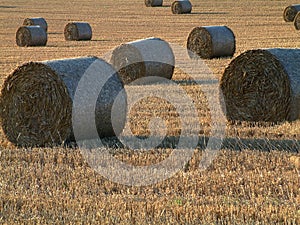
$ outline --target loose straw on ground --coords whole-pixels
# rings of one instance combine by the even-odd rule
[[[23,24],[25,26],[38,26],[42,27],[47,33],[48,27],[48,25],[45,19],[40,17],[36,18],[28,18],[24,19]]]
[[[164,5],[163,4],[163,0],[145,0],[145,5],[148,7],[156,7]]]
[[[217,57],[229,57],[234,55],[236,47],[235,43],[235,36],[231,29],[226,26],[204,26],[202,27],[195,27],[190,33],[187,40],[187,47],[189,51],[189,55],[193,58],[197,55],[205,59],[209,59]]]
[[[174,1],[171,6],[172,13],[175,14],[184,14],[191,13],[192,9],[192,5],[190,1],[188,0],[180,0],[178,1]]]
[[[34,46],[45,46],[47,43],[47,34],[45,30],[42,27],[38,26],[23,26],[19,28],[16,33],[16,44],[21,47]]]
[[[64,31],[65,40],[70,41],[74,41],[91,40],[92,38],[92,29],[89,23],[83,22],[70,22],[65,26]]]
[[[123,85],[118,75],[112,67],[103,60],[93,57],[81,57],[83,58],[66,59],[38,62],[30,62],[20,66],[9,75],[4,84],[1,94],[1,105],[0,109],[1,123],[4,132],[9,141],[19,146],[52,146],[61,143],[66,140],[74,140],[72,125],[72,106],[74,99],[75,92],[79,83],[88,69],[93,65],[97,79],[91,81],[93,84],[101,80],[108,72],[111,76],[101,90],[93,112],[95,116],[95,122],[99,136],[102,137],[112,136],[121,132],[125,124],[126,112],[126,94],[122,91]],[[116,97],[121,91],[122,97],[120,101],[122,106],[118,108],[118,118],[113,122],[117,125],[117,129],[113,129],[111,117],[112,106]],[[84,139],[95,138],[89,135],[89,128],[85,121],[92,118],[83,118],[81,126],[86,131]],[[82,109],[84,112],[89,106],[88,99],[83,96]],[[85,87],[88,92],[92,91],[90,86]]]
[[[300,4],[293,4],[295,5],[291,5],[285,8],[283,15],[284,20],[287,22],[293,22],[296,15],[300,10]]]
[[[245,52],[233,60],[225,70],[221,80],[220,86],[223,92],[226,106],[227,116],[229,120],[237,121],[241,120],[258,122],[262,121],[271,122],[291,121],[299,118],[300,112],[300,49],[259,49]]]
[[[159,38],[149,38],[145,39],[139,40],[132,42],[127,43],[119,46],[113,50],[111,59],[110,60],[111,63],[119,73],[124,84],[129,84],[133,81],[140,78],[153,76],[162,77],[167,79],[171,79],[174,71],[175,59],[173,52],[169,44],[165,41]]]

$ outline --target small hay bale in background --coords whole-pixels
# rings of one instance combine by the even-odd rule
[[[70,41],[76,41],[87,40],[91,40],[92,38],[92,29],[89,23],[83,22],[70,22],[65,26],[64,31],[65,40]]]
[[[249,121],[258,122],[262,121],[271,122],[292,121],[298,119],[300,114],[300,49],[260,49],[254,50],[246,51],[233,60],[225,70],[220,82],[220,86],[223,92],[226,107],[227,119],[235,121]]]
[[[124,84],[129,84],[133,81],[140,78],[145,77],[155,76],[162,77],[167,79],[171,79],[173,75],[174,70],[175,60],[174,54],[169,44],[165,41],[159,38],[148,38],[127,43],[119,46],[113,50],[110,62],[115,68],[119,73]]]
[[[153,7],[162,6],[163,4],[163,0],[145,0],[145,5],[148,7]]]
[[[294,20],[294,26],[296,30],[300,30],[300,12],[298,12]]]
[[[47,42],[47,34],[45,30],[42,27],[38,26],[23,26],[19,28],[16,33],[16,44],[21,47],[28,46],[45,46]]]
[[[209,59],[217,57],[222,57],[233,56],[235,52],[236,47],[235,36],[231,29],[226,26],[204,26],[202,27],[195,27],[190,33],[187,40],[187,49],[188,47],[190,58],[194,58],[195,54],[205,59]]]
[[[295,5],[291,5],[285,8],[283,15],[285,22],[293,22],[296,15],[300,10],[300,4],[293,4]]]
[[[30,62],[20,66],[12,72],[5,81],[1,94],[1,103],[0,112],[1,124],[4,132],[9,141],[19,146],[52,146],[61,143],[66,140],[74,140],[72,128],[72,106],[76,90],[79,82],[88,69],[92,64],[96,63],[95,75],[99,76],[99,83],[109,73],[111,76],[101,90],[94,110],[97,130],[100,137],[112,136],[121,132],[124,126],[126,118],[126,94],[123,89],[123,85],[117,73],[111,65],[100,59],[95,57],[83,57],[79,58],[66,59],[38,62]],[[111,114],[113,104],[116,97],[120,92],[123,98],[121,101],[123,108],[119,108],[119,118],[113,123],[117,125],[117,129],[112,127]],[[87,131],[85,138],[98,138],[89,136],[89,128],[87,124],[83,122],[82,127]],[[88,107],[85,98],[82,107],[83,112]],[[89,120],[91,118],[84,118]]]
[[[188,0],[180,0],[178,1],[174,1],[172,4],[171,9],[173,14],[184,14],[191,13],[192,9],[192,5],[190,1]]]
[[[40,17],[38,18],[28,18],[24,19],[23,24],[25,26],[38,26],[42,27],[47,33],[48,25],[45,19]]]

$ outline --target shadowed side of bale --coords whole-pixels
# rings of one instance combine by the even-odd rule
[[[300,12],[298,12],[294,20],[294,26],[296,30],[300,30]]]
[[[47,33],[48,25],[45,19],[40,17],[41,18],[28,18],[24,19],[23,24],[25,26],[38,26],[42,27]]]
[[[87,40],[91,40],[92,38],[92,29],[89,23],[81,22],[72,22],[70,23],[69,23],[65,26],[64,31],[65,40],[70,41],[76,41]]]
[[[180,0],[178,1],[174,1],[171,6],[172,13],[175,14],[184,14],[191,13],[192,9],[192,5],[190,1],[188,0]]]
[[[245,52],[233,60],[225,70],[220,84],[224,97],[226,106],[227,116],[228,120],[236,120],[253,121],[257,122],[262,121],[273,122],[290,121],[298,119],[300,114],[300,71],[299,67],[300,61],[300,49],[268,49],[262,50],[258,49]]]
[[[16,33],[16,44],[21,47],[28,46],[45,46],[47,43],[47,34],[45,30],[42,27],[38,26],[23,26],[19,28]]]
[[[202,27],[195,27],[190,33],[187,40],[187,49],[188,47],[190,58],[194,58],[195,54],[205,59],[209,59],[217,57],[224,57],[233,56],[235,52],[236,46],[235,36],[231,29],[226,26],[204,26]]]
[[[174,71],[175,59],[174,54],[169,44],[165,41],[159,38],[149,38],[140,40],[123,44],[114,49],[110,61],[111,63],[119,73],[124,84],[129,84],[133,81],[140,78],[145,77],[149,77],[153,76],[162,77],[167,79],[171,79]]]
[[[153,7],[162,6],[163,2],[163,0],[145,0],[145,5],[148,7]]]
[[[106,62],[95,57],[83,57],[81,58],[67,59],[48,61],[27,63],[19,67],[5,80],[3,88],[1,92],[1,124],[6,137],[13,143],[20,146],[52,146],[74,138],[72,126],[72,106],[76,90],[79,83],[89,68],[94,65],[96,74],[99,78],[90,82],[94,83],[102,80],[103,71],[109,73],[110,77],[101,90],[94,107],[95,121],[99,137],[110,136],[121,132],[125,123],[126,113],[126,95],[123,89],[123,85],[114,69]],[[114,125],[119,123],[119,129],[113,130],[110,113],[116,96],[122,91],[123,100],[123,108],[118,108],[119,116],[118,121],[114,121]],[[93,136],[89,136],[89,128],[85,121],[80,125],[84,130],[86,135],[82,138],[97,138]],[[82,109],[84,112],[89,106],[88,101],[83,94]],[[86,86],[87,91],[91,91],[89,86]],[[86,121],[91,118],[85,118]]]
[[[293,22],[296,15],[300,10],[300,4],[294,4],[296,5],[291,5],[285,8],[283,15],[285,21],[288,22]]]

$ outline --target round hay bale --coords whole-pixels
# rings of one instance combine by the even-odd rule
[[[285,8],[283,15],[285,21],[288,22],[293,22],[296,15],[300,10],[300,4],[295,4],[293,5],[289,5],[289,6]]]
[[[45,30],[42,27],[38,26],[23,26],[19,28],[16,33],[16,44],[21,47],[34,46],[46,46],[47,42],[47,34]]]
[[[89,23],[83,22],[70,22],[65,26],[64,31],[65,40],[70,41],[76,41],[87,40],[91,40],[92,38],[92,29]]]
[[[40,17],[36,18],[28,18],[24,19],[23,24],[25,26],[38,26],[42,27],[47,33],[48,27],[48,25],[45,19]]]
[[[145,0],[145,5],[148,7],[155,7],[162,6],[163,2],[163,0]]]
[[[126,43],[119,46],[113,50],[110,62],[115,68],[118,72],[124,84],[129,84],[136,79],[144,77],[153,76],[163,77],[167,79],[171,79],[173,75],[175,62],[175,58],[172,50],[169,44],[165,41],[159,38],[149,38],[145,39],[139,40],[132,42]]]
[[[190,1],[188,0],[180,0],[178,1],[174,1],[172,4],[171,9],[173,14],[184,14],[191,13],[192,9],[192,5]]]
[[[204,26],[202,27],[195,27],[190,33],[187,40],[187,49],[188,47],[190,57],[193,58],[197,55],[204,59],[209,59],[217,57],[224,57],[233,56],[235,52],[236,46],[235,36],[231,29],[226,26]]]
[[[95,57],[83,57],[81,58],[66,59],[38,62],[30,62],[20,66],[10,74],[4,83],[1,93],[1,108],[0,112],[2,128],[9,141],[19,146],[51,146],[59,144],[67,140],[74,140],[72,128],[72,106],[76,89],[79,82],[89,67],[96,62],[96,76],[99,76],[99,83],[109,72],[110,77],[101,90],[95,108],[95,118],[98,135],[101,137],[113,136],[120,133],[124,127],[126,116],[126,94],[123,89],[123,85],[117,73],[111,66],[103,60]],[[119,116],[118,121],[112,121],[119,127],[112,126],[111,115],[112,108],[115,98],[119,93],[123,95],[122,103],[124,107],[118,109]],[[82,125],[87,131],[85,139],[99,138],[89,136],[87,124]],[[82,107],[83,112],[89,106],[85,98]]]
[[[300,30],[300,12],[298,12],[294,20],[294,26],[296,30]]]
[[[298,119],[300,112],[300,58],[300,49],[259,49],[247,51],[243,53],[233,60],[225,70],[220,82],[220,86],[223,92],[226,106],[227,118],[234,121],[248,121],[259,122],[263,121],[270,122],[279,122],[287,120],[290,121]]]

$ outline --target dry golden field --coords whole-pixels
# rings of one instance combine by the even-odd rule
[[[9,143],[1,133],[0,140],[0,223],[7,224],[163,224],[300,224],[300,162],[299,157],[300,121],[290,123],[276,124],[252,124],[248,123],[228,124],[226,130],[226,138],[220,153],[207,170],[200,171],[198,167],[203,152],[201,147],[195,149],[194,156],[184,168],[170,179],[150,186],[133,187],[111,182],[93,170],[76,148],[59,147],[51,148],[18,148]],[[282,14],[285,7],[296,2],[279,0],[229,0],[191,1],[193,5],[192,15],[172,15],[170,7],[172,1],[164,0],[164,7],[154,8],[146,8],[143,0],[122,1],[86,0],[61,1],[13,0],[0,0],[0,85],[16,66],[29,61],[34,61],[91,55],[101,56],[121,43],[154,36],[185,47],[188,34],[195,26],[216,25],[228,25],[236,35],[236,56],[249,49],[279,47],[296,48],[300,46],[300,33],[294,29],[293,24],[284,22]],[[169,137],[180,134],[180,122],[174,107],[168,103],[151,97],[134,106],[129,114],[132,132],[137,135],[149,135],[148,124],[152,116],[159,116],[166,121]],[[15,32],[26,17],[44,17],[48,23],[48,42],[46,47],[36,47],[20,48],[15,45]],[[183,82],[190,78],[179,69],[175,69],[174,80],[178,82],[195,101],[199,118],[188,118],[200,124],[200,136],[205,139],[210,136],[211,120],[205,97],[200,88],[192,83]],[[109,149],[115,158],[134,165],[148,165],[161,161],[171,153],[172,149],[166,147],[150,151],[138,152],[115,146]],[[64,25],[70,21],[88,21],[93,29],[93,41],[77,42],[65,42],[63,34]],[[224,69],[231,62],[230,58],[204,60],[216,77],[220,78]],[[127,89],[138,93],[144,91],[143,87],[133,86]],[[167,87],[162,87],[153,85],[153,89],[168,91]]]

